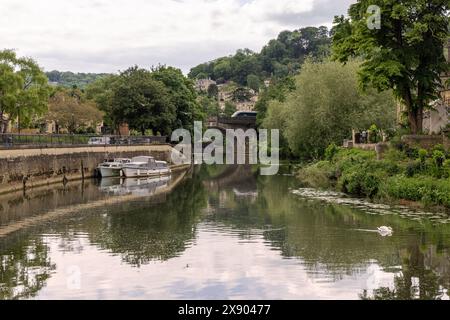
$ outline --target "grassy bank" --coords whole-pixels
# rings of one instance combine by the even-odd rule
[[[370,198],[381,201],[396,201],[405,200],[418,202],[425,206],[440,206],[450,210],[450,154],[444,150],[442,146],[436,146],[432,151],[410,148],[404,145],[393,147],[386,153],[383,160],[377,160],[375,152],[356,149],[344,149],[333,145],[327,148],[325,160],[316,162],[303,167],[298,172],[299,179],[309,186],[319,188],[333,188],[353,196]]]

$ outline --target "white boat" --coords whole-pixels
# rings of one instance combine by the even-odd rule
[[[118,158],[111,161],[106,161],[102,163],[98,166],[98,168],[102,177],[109,177],[120,176],[120,173],[122,169],[123,165],[131,162],[131,159],[125,158]]]
[[[100,185],[100,190],[110,195],[116,196],[120,196],[132,194],[138,196],[145,196],[152,195],[160,189],[167,187],[170,180],[170,176],[160,176],[162,177],[124,178],[115,178],[113,177],[102,179]]]
[[[157,176],[170,175],[172,170],[169,167],[167,162],[155,160],[154,157],[146,156],[141,156],[139,157],[132,158],[130,163],[125,164],[122,168],[122,172],[125,177],[146,177]]]

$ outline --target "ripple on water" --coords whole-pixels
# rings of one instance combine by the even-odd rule
[[[419,221],[425,218],[434,222],[438,222],[444,224],[450,223],[450,219],[448,215],[444,213],[429,212],[416,210],[417,211],[405,206],[373,203],[365,199],[348,197],[346,194],[340,192],[324,190],[320,190],[311,188],[300,188],[291,190],[292,193],[305,199],[313,200],[333,204],[343,205],[358,209],[372,215],[390,215],[394,214],[413,220],[417,220]]]

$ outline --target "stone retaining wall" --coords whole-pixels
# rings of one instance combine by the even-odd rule
[[[450,147],[449,138],[445,135],[406,135],[401,137],[402,141],[411,146],[425,149],[430,150],[437,144],[441,144],[448,149]]]
[[[122,157],[127,158],[144,155],[153,156],[159,160],[164,160],[170,162],[170,155],[172,149],[170,145],[153,145],[149,146],[99,146],[72,148],[25,149],[19,150],[0,150],[0,194],[19,190],[35,186],[39,186],[52,183],[62,183],[71,180],[93,177],[98,164],[102,162],[106,159],[118,158]]]

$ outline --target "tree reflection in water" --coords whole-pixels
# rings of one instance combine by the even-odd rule
[[[150,203],[130,204],[124,204],[113,209],[113,212],[104,219],[100,216],[91,216],[85,225],[91,242],[122,257],[123,261],[137,267],[154,260],[163,261],[180,255],[195,237],[195,231],[201,209],[206,206],[206,194],[199,178],[195,176],[188,179],[176,188],[176,192],[166,195],[163,202],[156,205]]]
[[[45,286],[47,279],[51,276],[51,272],[57,267],[50,260],[48,247],[41,239],[37,238],[33,239],[27,238],[13,239],[7,243],[3,242],[0,243],[0,299],[22,299],[35,297],[40,290]]]
[[[344,206],[327,204],[299,199],[289,191],[299,184],[294,177],[280,175],[271,177],[260,177],[256,168],[244,166],[204,166],[196,168],[194,174],[188,177],[170,194],[134,200],[85,211],[58,219],[21,231],[0,240],[0,299],[32,298],[42,289],[56,267],[51,261],[49,249],[45,242],[45,235],[54,234],[59,242],[58,251],[83,253],[83,244],[101,249],[98,254],[107,253],[120,256],[121,260],[131,267],[141,267],[153,261],[166,261],[184,254],[187,248],[193,245],[199,233],[199,226],[213,225],[217,232],[227,232],[244,240],[263,239],[266,247],[279,253],[281,259],[293,259],[298,262],[298,267],[306,270],[309,279],[327,281],[336,283],[347,277],[364,277],[371,265],[375,264],[395,279],[391,286],[378,285],[370,290],[361,288],[360,299],[438,299],[444,297],[444,291],[449,288],[450,270],[449,250],[450,246],[450,226],[410,220],[395,216],[370,215],[366,212]],[[361,229],[374,229],[381,225],[390,225],[395,229],[393,237],[381,238],[376,233],[357,231]],[[90,199],[97,200],[106,197],[89,191],[85,193]],[[15,217],[21,217],[23,213],[17,207]],[[77,245],[80,233],[84,237],[81,245]],[[74,196],[70,196],[70,205],[77,201]],[[80,202],[91,201],[78,195]]]
[[[416,243],[411,243],[407,249],[401,250],[402,262],[402,271],[394,277],[394,287],[381,287],[373,290],[371,295],[366,289],[360,294],[360,298],[364,300],[413,300],[417,299],[424,300],[439,300],[445,297],[449,287],[449,254],[436,252],[436,245],[422,246]]]
[[[394,288],[382,287],[373,290],[373,296],[365,289],[360,295],[360,299],[437,299],[445,297],[445,292],[450,286],[450,238],[446,235],[450,233],[450,225],[434,225],[428,222],[418,222],[394,216],[371,215],[363,211],[339,205],[333,205],[298,199],[288,191],[298,185],[291,177],[280,176],[274,177],[264,177],[248,172],[245,176],[241,171],[236,176],[240,185],[248,186],[255,183],[256,201],[243,201],[232,189],[236,187],[227,174],[226,179],[213,180],[208,186],[220,185],[219,189],[210,188],[209,202],[226,203],[226,205],[219,206],[209,218],[232,228],[245,240],[258,235],[258,230],[262,231],[265,239],[285,257],[300,258],[312,277],[332,276],[332,281],[338,281],[349,275],[363,274],[374,261],[381,265],[385,271],[395,274]],[[381,225],[392,225],[396,231],[396,236],[391,238],[381,238],[374,233],[357,231],[360,229],[375,229]],[[398,266],[390,271],[392,266]]]

